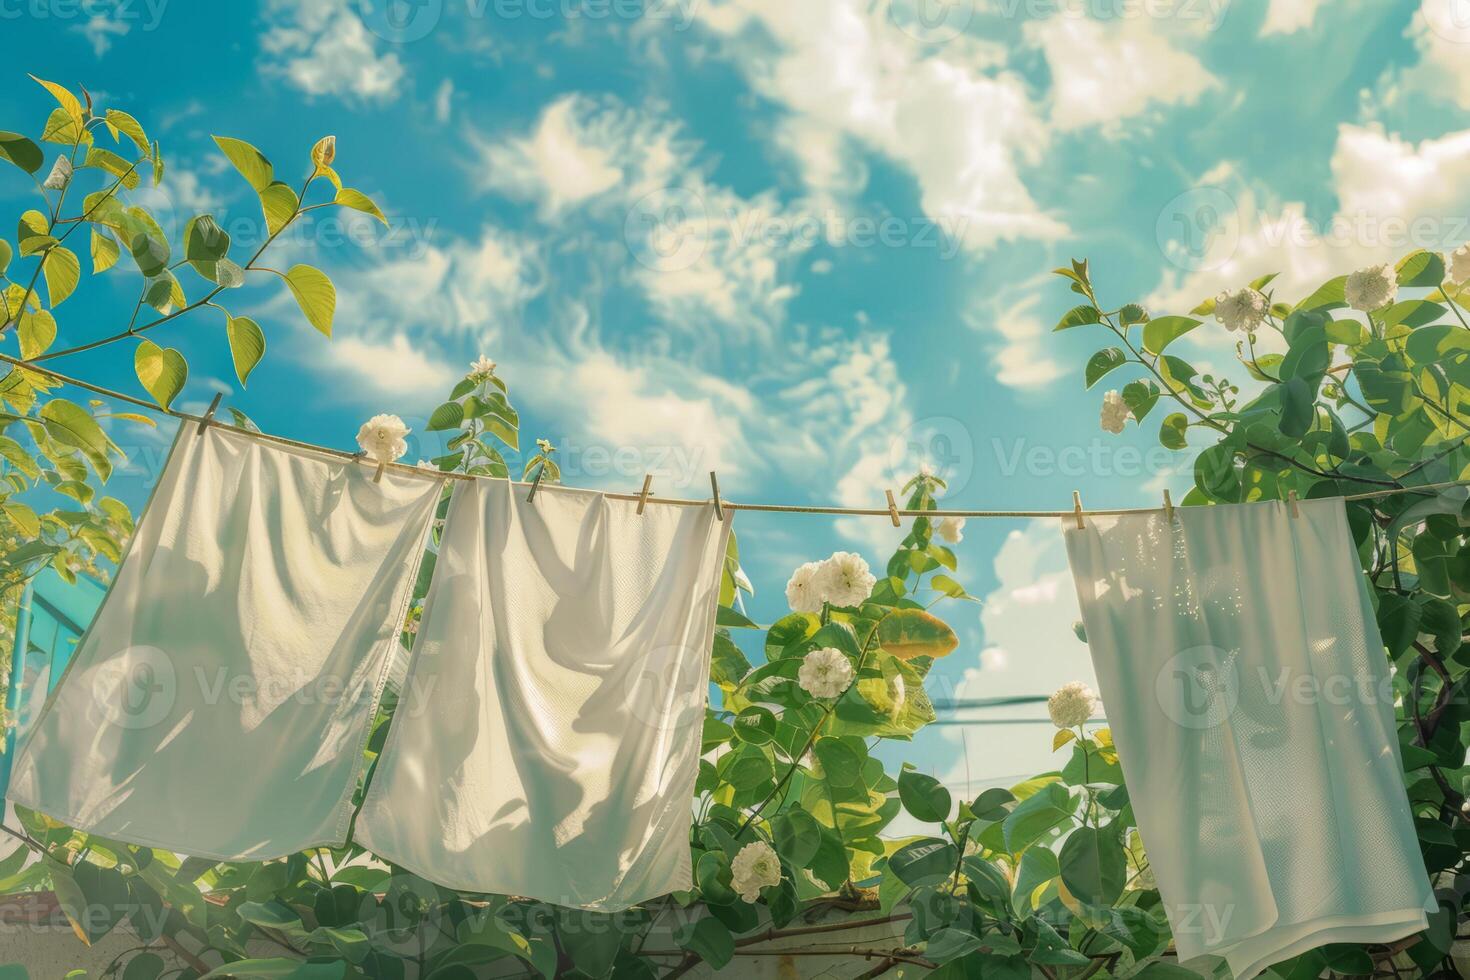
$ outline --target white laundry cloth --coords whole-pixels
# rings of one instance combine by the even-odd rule
[[[389,471],[375,485],[371,465],[268,444],[222,426],[202,433],[185,423],[102,607],[20,751],[7,798],[86,831],[125,841],[225,860],[259,860],[344,841],[367,739],[390,663],[401,651],[398,636],[443,482]]]
[[[730,522],[717,520],[712,506],[651,505],[639,516],[634,502],[609,499],[594,492],[543,486],[529,503],[525,485],[478,480],[455,488],[410,671],[356,827],[356,840],[374,853],[434,882],[462,890],[526,896],[565,906],[611,911],[692,886],[689,841],[718,589]]]
[[[1341,499],[1301,501],[1297,518],[1280,502],[1178,508],[1172,525],[1161,512],[1087,517],[1081,530],[1067,517],[1063,527],[1100,690],[1137,821],[1183,962],[1210,955],[1224,957],[1237,980],[1252,977],[1274,963],[1327,943],[1389,942],[1426,928],[1426,911],[1435,909],[1404,787],[1387,660]]]

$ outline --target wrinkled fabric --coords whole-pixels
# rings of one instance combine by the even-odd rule
[[[434,882],[461,890],[525,896],[565,906],[611,911],[692,886],[689,841],[715,613],[729,523],[716,520],[713,506],[651,505],[639,516],[634,502],[613,500],[593,492],[543,487],[529,503],[525,485],[478,480],[455,488],[408,678],[356,827],[356,839],[376,854]]]
[[[1067,517],[1063,527],[1097,679],[1139,828],[1183,962],[1218,955],[1243,980],[1284,959],[1326,943],[1386,943],[1422,930],[1434,905],[1405,791],[1387,659],[1341,499],[1302,501],[1296,517],[1280,502],[1178,508],[1172,525],[1161,512],[1088,517],[1082,530]]]
[[[367,738],[391,661],[401,649],[398,636],[443,481],[390,471],[374,484],[373,467],[272,445],[226,428],[184,425],[105,601],[20,751],[8,796],[14,802],[101,836],[223,860],[259,860],[344,841]]]

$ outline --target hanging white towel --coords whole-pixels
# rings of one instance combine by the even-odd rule
[[[270,445],[220,426],[202,433],[185,424],[107,597],[19,754],[8,799],[84,830],[120,840],[225,860],[259,860],[344,841],[369,731],[391,660],[402,650],[397,639],[443,481],[389,471],[375,485],[370,465]]]
[[[1301,502],[1296,518],[1279,502],[1179,508],[1171,525],[1161,512],[1089,517],[1083,530],[1065,518],[1063,526],[1097,678],[1137,820],[1182,961],[1222,956],[1238,980],[1254,976],[1273,963],[1326,943],[1388,942],[1422,930],[1434,905],[1404,787],[1386,656],[1340,498]]]
[[[528,503],[526,486],[478,480],[455,488],[409,675],[356,828],[356,839],[371,851],[434,882],[462,890],[526,896],[565,906],[612,911],[692,885],[689,840],[718,588],[730,521],[717,521],[712,506],[651,505],[639,516],[633,502],[608,499],[598,493],[543,486]]]

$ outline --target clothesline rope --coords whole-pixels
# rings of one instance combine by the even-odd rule
[[[1111,516],[1162,511],[1164,507],[1107,509],[1025,510],[920,510],[879,508],[846,508],[833,506],[739,503],[721,499],[724,508],[739,511],[846,516],[900,517],[1037,519],[1071,517],[1076,515]],[[208,425],[222,424],[216,419],[164,408],[155,403],[23,361],[0,353],[0,361],[78,388],[178,419]],[[368,462],[363,455],[256,431],[230,426],[232,430],[247,437],[351,461]],[[1456,480],[1406,487],[1385,489],[1343,496],[1344,500],[1353,501],[1466,486],[1470,481]],[[384,463],[385,469],[424,479],[472,481],[485,478],[467,474],[425,470],[419,467],[398,463]],[[678,506],[706,506],[710,501],[606,491],[601,491],[606,498]],[[546,485],[540,490],[577,489],[561,485]],[[531,486],[523,481],[510,481],[519,485]]]

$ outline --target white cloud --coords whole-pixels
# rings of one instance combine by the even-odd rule
[[[329,346],[327,363],[335,370],[344,371],[368,383],[370,391],[348,387],[338,390],[355,391],[363,398],[370,398],[377,394],[413,397],[417,401],[437,401],[464,373],[424,353],[424,345],[410,342],[404,333],[396,332],[379,342],[353,336],[337,337]]]
[[[1043,323],[1036,310],[1050,284],[1043,279],[1032,279],[1018,284],[1001,295],[981,297],[966,318],[969,326],[987,336],[998,336],[1000,343],[990,342],[992,371],[996,380],[1009,387],[1025,390],[1043,388],[1065,375],[1068,370],[1051,355],[1050,324]]]
[[[1289,34],[1312,27],[1319,9],[1324,5],[1325,0],[1270,0],[1266,16],[1258,34],[1263,37],[1274,34]]]
[[[348,0],[272,0],[266,14],[270,25],[260,39],[266,73],[283,76],[290,84],[311,96],[332,95],[375,102],[390,102],[397,99],[406,70],[396,53],[379,51],[380,40],[367,29]]]
[[[71,26],[70,30],[82,34],[92,46],[95,55],[100,58],[111,48],[114,39],[126,36],[131,31],[131,23],[125,20],[117,19],[109,13],[99,12],[92,14],[84,23]]]
[[[440,123],[447,123],[450,119],[452,112],[455,87],[451,78],[445,78],[435,93],[434,110],[435,120]]]
[[[1413,41],[1419,55],[1418,63],[1403,71],[1398,79],[1402,91],[1422,94],[1460,108],[1470,104],[1470,0],[1424,0],[1405,34]]]
[[[1386,132],[1380,125],[1341,125],[1330,166],[1339,207],[1326,223],[1312,221],[1301,202],[1272,203],[1231,175],[1225,185],[1199,189],[1200,203],[1208,201],[1221,223],[1212,229],[1203,252],[1193,257],[1179,250],[1172,254],[1183,268],[1168,270],[1146,304],[1155,312],[1186,312],[1202,299],[1270,272],[1281,273],[1272,285],[1284,300],[1294,302],[1328,278],[1374,263],[1393,260],[1416,248],[1451,249],[1470,236],[1470,129],[1415,143]]]
[[[770,190],[748,198],[713,180],[699,157],[700,145],[684,136],[680,126],[654,109],[634,109],[611,97],[596,99],[573,93],[548,104],[526,135],[474,136],[479,153],[475,169],[483,189],[537,204],[549,234],[569,235],[583,229],[611,244],[617,260],[612,273],[635,283],[663,322],[689,332],[702,332],[711,320],[768,338],[796,290],[785,277],[796,257],[812,245],[802,213],[786,208]]]
[[[481,181],[483,188],[502,192],[514,197],[538,201],[548,217],[614,188],[623,180],[624,171],[613,163],[612,137],[623,135],[619,142],[625,142],[631,117],[622,114],[616,119],[598,112],[594,102],[576,94],[565,96],[546,106],[531,133],[523,138],[495,141],[479,139]]]
[[[1021,179],[1021,169],[1041,162],[1048,137],[1018,76],[994,70],[992,56],[974,57],[979,49],[965,44],[935,54],[888,19],[883,3],[864,6],[848,0],[728,0],[700,5],[699,20],[723,41],[724,54],[744,71],[752,87],[788,111],[782,145],[798,149],[797,159],[814,194],[834,195],[853,185],[851,170],[835,164],[833,156],[847,139],[882,154],[916,178],[924,215],[954,225],[966,246],[980,251],[1008,239],[1057,237],[1067,230],[1059,220],[1040,211]]]
[[[1121,120],[1141,114],[1152,105],[1190,104],[1219,83],[1195,56],[1176,47],[1163,20],[1151,17],[1130,17],[1104,22],[1067,13],[1025,24],[1025,37],[1044,52],[1052,77],[1050,121],[1063,131],[1098,125],[1108,131],[1116,128]]]

